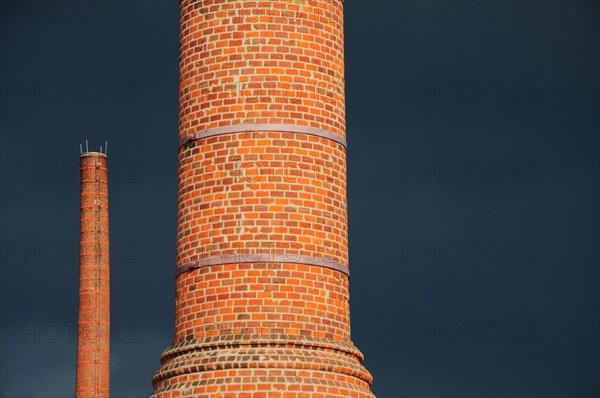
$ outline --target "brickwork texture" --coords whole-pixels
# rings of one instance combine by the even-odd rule
[[[343,0],[248,1],[214,0],[181,0],[180,45],[180,146],[179,150],[176,301],[174,343],[162,355],[160,368],[153,377],[154,397],[282,397],[374,397],[370,390],[372,377],[362,365],[363,356],[350,339],[345,128],[343,37]],[[201,132],[200,139],[185,140]],[[261,125],[261,130],[247,127]]]
[[[97,398],[109,396],[110,317],[109,236],[107,168],[106,157],[103,153],[88,152],[81,155],[80,263],[80,279],[76,387],[76,398]]]

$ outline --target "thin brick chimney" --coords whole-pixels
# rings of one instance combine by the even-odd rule
[[[180,0],[180,54],[177,253],[175,271],[176,296],[174,342],[162,355],[160,369],[153,375],[154,397],[270,397],[371,398],[372,375],[362,366],[363,356],[353,343],[350,334],[344,70],[343,0],[234,1],[228,0]]]
[[[107,154],[100,152],[89,152],[81,153],[81,199],[80,222],[80,276],[77,360],[76,398],[97,398],[109,396],[110,319],[109,230],[108,207]]]

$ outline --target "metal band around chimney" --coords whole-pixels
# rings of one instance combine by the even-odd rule
[[[301,255],[291,260],[288,255],[281,254],[269,254],[267,260],[259,259],[244,258],[240,259],[238,255],[232,254],[223,254],[196,261],[187,263],[177,268],[176,273],[176,277],[186,272],[198,269],[221,265],[232,264],[265,263],[278,263],[295,264],[321,267],[345,273],[349,278],[350,272],[348,267],[329,259]]]
[[[180,139],[179,146],[185,146],[195,141],[202,139],[222,135],[249,132],[282,132],[303,134],[315,136],[331,140],[337,142],[347,149],[347,141],[342,137],[329,131],[308,126],[289,124],[237,124],[239,125],[225,126],[198,131]]]

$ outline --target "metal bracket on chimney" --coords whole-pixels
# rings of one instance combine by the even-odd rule
[[[289,124],[239,124],[236,125],[220,127],[198,131],[180,139],[179,146],[186,146],[195,141],[206,138],[220,135],[250,132],[279,132],[305,134],[319,137],[335,141],[347,149],[347,141],[341,136],[328,131],[308,126]]]
[[[248,258],[248,256],[243,256],[232,254],[226,254],[209,257],[196,261],[190,262],[178,267],[176,271],[176,277],[184,273],[197,269],[220,265],[231,264],[262,263],[276,263],[295,264],[321,267],[331,269],[343,273],[349,277],[350,275],[349,267],[327,258],[321,258],[303,255],[292,259],[288,255],[282,254],[277,254],[269,253],[267,259],[262,259],[262,255],[258,254],[259,258]]]

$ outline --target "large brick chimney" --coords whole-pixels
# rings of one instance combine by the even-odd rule
[[[217,0],[181,0],[179,167],[175,329],[173,345],[162,354],[162,366],[153,376],[154,397],[371,397],[372,377],[361,364],[363,357],[350,338],[344,77],[343,0],[247,1]]]
[[[109,230],[108,203],[107,159],[105,154],[100,152],[82,152],[81,157],[81,193],[80,226],[80,279],[77,358],[76,383],[76,398],[103,398],[109,396],[110,319]]]

